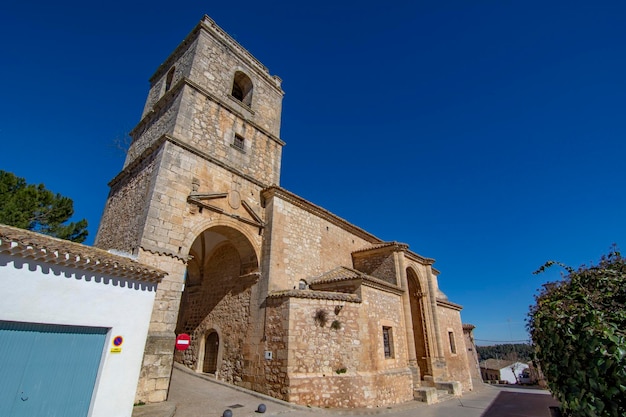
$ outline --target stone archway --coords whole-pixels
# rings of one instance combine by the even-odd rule
[[[185,286],[182,296],[176,329],[176,333],[188,333],[191,337],[191,345],[188,350],[176,354],[175,360],[199,372],[214,373],[226,382],[235,383],[241,381],[245,372],[244,365],[247,350],[245,344],[249,333],[252,289],[259,277],[259,262],[253,246],[243,233],[231,227],[225,226],[215,226],[204,231],[195,240],[190,249],[190,259],[188,263]],[[219,336],[215,329],[220,329]]]
[[[420,369],[420,374],[422,379],[427,375],[432,375],[431,365],[429,350],[429,345],[426,321],[426,315],[424,309],[424,301],[425,293],[422,291],[417,274],[411,268],[407,268],[406,272],[408,284],[414,340],[417,363]]]

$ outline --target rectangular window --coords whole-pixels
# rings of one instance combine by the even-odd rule
[[[456,354],[456,347],[455,343],[454,334],[453,332],[448,332],[449,337],[450,347],[451,353]]]
[[[235,136],[232,145],[235,148],[241,151],[244,151],[245,149],[244,139],[242,136],[236,135]]]
[[[393,358],[394,356],[393,345],[393,338],[392,329],[391,327],[383,326],[383,335],[384,353],[384,357],[387,358]]]

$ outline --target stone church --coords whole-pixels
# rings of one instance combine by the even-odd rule
[[[137,401],[158,402],[166,399],[174,360],[198,372],[214,374],[217,379],[297,404],[325,407],[375,407],[412,400],[418,391],[431,387],[452,387],[455,394],[473,389],[459,306],[451,301],[439,290],[434,260],[412,252],[406,244],[385,241],[279,186],[283,142],[280,137],[282,91],[280,78],[269,74],[269,70],[206,15],[150,78],[150,88],[141,119],[131,133],[132,141],[122,170],[110,183],[110,191],[95,243],[97,247],[129,253],[141,262],[169,273],[158,286],[137,393]],[[174,352],[175,336],[182,333],[191,335],[190,349]]]

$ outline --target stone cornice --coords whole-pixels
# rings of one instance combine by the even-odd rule
[[[246,115],[236,108],[237,104],[233,100],[233,104],[227,103],[198,84],[186,77],[181,79],[154,104],[152,110],[148,111],[135,127],[128,133],[132,137],[144,126],[152,122],[157,115],[159,109],[167,106],[176,96],[183,86],[188,86],[233,114],[240,118],[266,136],[280,145],[284,146],[285,142],[254,122]],[[246,108],[244,109],[253,114],[252,110]]]
[[[363,301],[356,295],[352,294],[326,291],[304,290],[296,290],[275,291],[268,294],[268,298],[294,298],[313,299],[326,300],[341,301],[359,303]]]
[[[205,203],[193,195],[189,195],[186,202],[196,205],[196,206],[210,210],[229,217],[246,224],[257,227],[261,230],[264,229],[265,225],[261,218],[259,217],[245,201],[241,201],[244,208],[253,219],[249,219],[240,216],[236,214],[226,212],[226,211],[218,207]]]
[[[391,293],[398,295],[402,295],[405,291],[400,287],[370,276],[369,275],[364,277],[362,281],[362,285],[379,290]]]
[[[147,266],[127,257],[116,255],[101,249],[80,244],[0,224],[0,252],[14,256],[31,259],[61,266],[140,281],[158,283],[168,274],[160,269]]]
[[[458,311],[460,311],[464,308],[461,305],[445,300],[438,298],[437,298],[436,302],[438,306],[439,306],[451,309]]]
[[[137,157],[131,162],[122,169],[113,179],[109,181],[108,186],[112,188],[116,184],[121,181],[130,174],[160,147],[166,140],[166,136],[164,135],[157,139],[148,147]]]
[[[407,259],[412,260],[424,265],[432,265],[435,263],[435,259],[424,257],[412,251],[408,250],[404,253],[407,258]]]
[[[158,139],[153,142],[150,147],[146,148],[141,155],[136,158],[108,183],[109,187],[113,187],[117,183],[132,172],[139,165],[160,147],[163,143],[168,142],[180,147],[193,154],[222,168],[243,178],[261,188],[267,187],[267,185],[248,175],[241,172],[219,160],[214,158],[210,155],[199,150],[168,134],[164,134]]]
[[[339,227],[363,239],[372,243],[378,243],[383,242],[375,236],[324,209],[276,185],[273,185],[262,190],[261,193],[262,199],[267,200],[275,197],[286,201]],[[262,204],[265,206],[265,200]]]
[[[176,259],[185,263],[189,262],[190,256],[183,256],[174,253],[170,251],[165,250],[161,248],[156,248],[149,245],[141,245],[140,247],[143,251],[151,253],[157,255],[161,256],[165,256]]]
[[[393,241],[391,242],[384,242],[360,249],[353,251],[352,254],[358,254],[368,252],[393,252],[400,251],[404,252],[408,250],[408,245],[400,242]]]
[[[415,261],[423,265],[431,265],[436,261],[433,259],[424,257],[410,250],[409,249],[409,245],[401,242],[392,241],[390,242],[382,242],[371,246],[356,250],[352,252],[353,255],[357,255],[366,252],[382,252],[386,251],[399,252],[404,252],[406,257],[410,260]]]
[[[183,82],[214,102],[244,120],[246,124],[250,125],[283,147],[285,142],[251,120],[234,106],[228,104],[195,82],[187,78],[183,78],[180,82]]]

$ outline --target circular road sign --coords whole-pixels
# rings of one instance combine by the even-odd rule
[[[175,348],[178,350],[183,351],[189,348],[190,344],[190,336],[187,334],[182,333],[184,334],[180,334],[176,337],[176,341]]]

